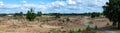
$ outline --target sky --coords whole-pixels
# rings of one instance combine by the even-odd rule
[[[103,10],[102,6],[104,6],[107,1],[108,3],[108,0],[0,0],[0,13],[17,13],[22,12],[26,13],[30,8],[32,8],[36,11],[33,12],[37,12],[41,11],[43,13],[82,13],[95,12],[102,12]]]

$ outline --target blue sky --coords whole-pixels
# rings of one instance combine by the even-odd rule
[[[34,8],[35,12],[42,11],[40,12],[47,13],[57,13],[55,12],[60,13],[80,13],[93,12],[102,12],[103,11],[102,6],[105,5],[106,2],[108,2],[108,0],[0,0],[0,13],[17,13],[22,11],[22,12],[26,13],[28,9],[29,11],[30,8]]]

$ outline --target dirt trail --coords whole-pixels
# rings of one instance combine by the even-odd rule
[[[42,25],[43,28],[61,28],[61,26],[54,26],[46,25]]]
[[[117,33],[117,32],[109,30],[104,30],[105,32],[110,33]]]
[[[87,27],[87,26],[91,26],[89,27],[94,28],[95,26],[95,25],[88,23],[91,21],[87,19],[90,17],[84,17],[82,21],[83,21],[83,25]]]
[[[84,17],[83,20],[84,22],[83,23],[86,27],[89,26],[92,28],[94,28],[96,26],[94,25],[89,24],[90,21],[87,19],[89,17]],[[117,32],[110,30],[102,30],[105,31],[107,33],[117,33]]]

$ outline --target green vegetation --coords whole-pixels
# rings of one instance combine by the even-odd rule
[[[60,14],[56,13],[55,16],[56,18],[60,18]]]
[[[6,16],[8,14],[0,14],[0,16]]]
[[[80,30],[82,29],[74,30],[72,29],[68,32],[71,33],[96,33],[96,29],[89,28],[91,27],[89,26],[84,30]]]
[[[21,13],[16,13],[14,14],[15,18],[17,16],[23,16],[23,12],[19,12]]]
[[[26,17],[26,19],[30,20],[28,21],[33,21],[35,19],[36,15],[33,11],[35,10],[31,9],[27,12]]]
[[[94,12],[92,13],[91,14],[91,18],[99,17],[100,15],[100,13]]]
[[[66,21],[70,21],[70,19],[68,18],[66,18]]]
[[[42,16],[42,12],[38,12],[37,15],[38,16]]]
[[[70,33],[77,33],[77,31],[71,29],[69,32]]]
[[[104,7],[103,5],[104,12],[103,12],[106,17],[112,22],[113,22],[113,26],[118,26],[116,27],[120,29],[120,0],[109,0],[109,3],[108,1]]]
[[[91,30],[90,26],[87,26],[86,31],[90,31]]]
[[[82,32],[82,30],[80,29],[76,32]]]

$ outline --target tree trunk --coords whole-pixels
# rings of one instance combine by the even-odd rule
[[[120,22],[118,22],[118,29],[120,29]]]
[[[113,22],[113,24],[111,24],[115,27],[117,24],[117,22]]]

